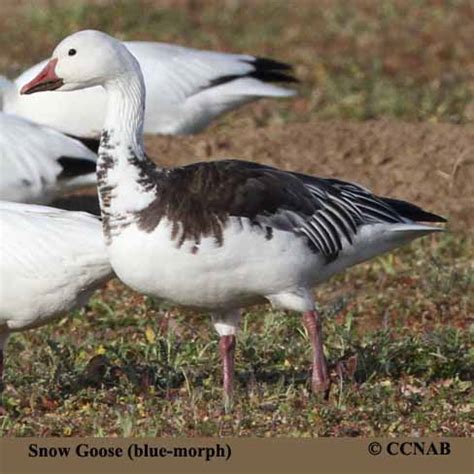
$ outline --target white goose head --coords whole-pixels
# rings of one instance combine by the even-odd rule
[[[140,67],[137,61],[121,42],[102,32],[93,30],[85,30],[72,34],[61,41],[54,51],[50,60],[40,73],[31,81],[22,87],[21,94],[31,94],[37,92],[51,90],[68,91],[86,88],[99,85],[107,87],[108,83],[121,79],[127,80],[127,77],[140,71]]]
[[[75,33],[61,41],[54,51],[52,57],[41,72],[21,89],[21,94],[29,94],[47,90],[70,91],[95,86],[103,86],[107,94],[107,109],[100,142],[97,165],[97,180],[103,219],[104,231],[109,242],[111,230],[111,216],[119,220],[129,217],[131,212],[140,210],[149,205],[156,195],[154,178],[146,175],[153,166],[147,163],[143,142],[143,128],[145,97],[145,87],[140,67],[136,59],[121,42],[102,32],[90,30]]]

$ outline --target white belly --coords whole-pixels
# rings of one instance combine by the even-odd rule
[[[182,305],[213,309],[239,307],[278,294],[289,292],[298,292],[298,288],[305,288],[315,277],[314,273],[319,266],[319,258],[308,249],[303,238],[299,238],[290,233],[274,230],[272,239],[266,239],[264,230],[252,226],[245,220],[229,219],[223,234],[223,245],[219,246],[213,237],[203,238],[196,253],[192,253],[194,242],[187,241],[180,247],[176,244],[179,239],[171,240],[171,225],[164,218],[152,233],[140,232],[134,223],[114,237],[108,249],[112,265],[119,278],[137,291],[169,300]]]
[[[152,233],[147,233],[138,229],[135,224],[131,224],[114,237],[108,248],[110,261],[118,277],[125,283],[140,292],[171,301],[181,305],[218,310],[238,308],[266,299],[274,306],[297,311],[311,310],[314,306],[311,288],[348,267],[390,250],[426,233],[432,232],[433,228],[411,224],[372,224],[361,227],[352,244],[343,239],[343,248],[335,260],[330,263],[322,256],[311,251],[305,239],[292,233],[273,229],[273,236],[267,239],[265,230],[251,225],[247,219],[230,218],[223,231],[223,245],[219,245],[213,237],[203,238],[196,252],[192,252],[195,242],[187,240],[182,246],[178,246],[179,238],[171,240],[172,226],[164,218]]]

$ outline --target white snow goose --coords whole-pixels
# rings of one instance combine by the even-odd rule
[[[220,339],[219,345],[223,361],[225,400],[230,400],[233,382],[233,358],[240,308],[263,301],[269,302],[275,307],[301,312],[313,347],[312,387],[314,391],[326,391],[330,385],[323,350],[320,318],[315,309],[312,288],[338,272],[424,235],[441,230],[437,226],[421,224],[415,221],[444,222],[443,218],[403,201],[377,196],[355,184],[289,172],[251,162],[231,160],[199,163],[172,169],[164,169],[149,162],[143,150],[143,125],[145,101],[145,86],[138,62],[120,42],[102,32],[82,31],[67,37],[55,49],[51,59],[41,73],[22,89],[23,94],[55,89],[67,91],[99,85],[104,87],[108,97],[106,120],[101,137],[97,170],[103,229],[112,266],[120,279],[136,290],[184,305],[210,311]]]
[[[289,97],[295,95],[295,91],[277,86],[274,82],[295,82],[289,65],[270,59],[241,54],[233,54],[205,51],[161,43],[136,41],[123,43],[138,60],[144,76],[147,93],[144,132],[155,134],[187,134],[200,132],[221,115],[249,102],[266,97]],[[30,97],[20,96],[17,91],[41,71],[47,61],[43,61],[24,72],[12,83],[3,82],[4,110],[52,127],[70,135],[83,138],[99,138],[105,120],[106,95],[102,88],[96,87],[75,92],[63,97],[48,93]]]
[[[65,192],[92,185],[96,183],[95,172],[97,158],[95,154],[78,141],[66,136],[55,130],[34,123],[20,117],[0,112],[0,199],[17,202],[41,204],[47,204]]]
[[[86,213],[66,211],[48,207],[0,201],[0,382],[3,374],[3,352],[10,332],[21,331],[42,325],[71,310],[86,304],[93,291],[113,275],[107,255],[99,219]]]

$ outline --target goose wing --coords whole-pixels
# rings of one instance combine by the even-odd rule
[[[219,230],[229,217],[248,218],[253,225],[282,230],[305,236],[310,247],[315,252],[321,254],[329,261],[334,260],[345,245],[351,245],[362,226],[372,224],[410,224],[416,221],[444,222],[442,217],[429,213],[410,203],[376,196],[361,186],[339,180],[319,178],[301,174],[288,172],[255,163],[232,160],[193,164],[170,171],[156,207],[155,222],[165,214],[172,222],[180,222],[183,229],[181,239],[193,238],[197,239],[202,235],[214,235],[219,238]]]
[[[21,202],[46,203],[56,194],[63,189],[83,185],[91,184],[95,182],[96,155],[79,142],[47,127],[41,126],[22,118],[0,112],[0,199],[11,200]]]
[[[62,278],[67,274],[84,280],[100,278],[111,272],[103,240],[101,224],[98,218],[87,213],[66,211],[49,207],[0,201],[0,272],[2,279],[13,275],[27,279],[49,279]]]
[[[162,95],[163,90],[167,90],[166,99],[171,102],[182,102],[204,90],[235,81],[239,79],[251,79],[265,83],[284,82],[297,82],[291,74],[291,66],[275,60],[248,55],[212,52],[163,43],[149,42],[125,42],[126,47],[138,58],[144,74],[148,93],[154,96],[155,92]],[[293,95],[293,91],[285,90],[277,87],[258,90],[249,86],[248,95]]]

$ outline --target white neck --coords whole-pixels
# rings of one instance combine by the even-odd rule
[[[104,130],[113,134],[114,143],[121,146],[130,147],[138,159],[145,159],[143,139],[143,126],[145,110],[145,100],[146,92],[142,74],[140,73],[131,72],[129,74],[110,81],[105,84],[107,96],[107,111],[104,126]]]

